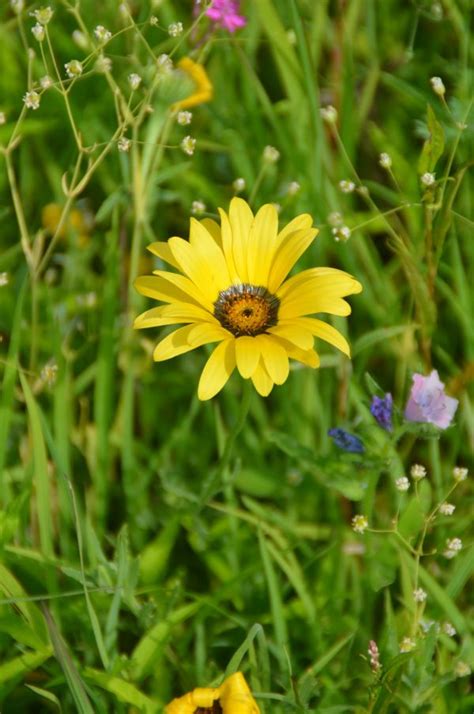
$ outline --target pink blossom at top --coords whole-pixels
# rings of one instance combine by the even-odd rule
[[[246,26],[246,18],[239,14],[239,0],[213,0],[211,6],[206,10],[205,14],[217,25],[227,30],[231,33],[240,28]]]
[[[428,377],[417,373],[413,374],[413,383],[407,404],[405,410],[405,417],[408,421],[417,422],[425,422],[433,424],[442,429],[446,429],[450,424],[458,406],[458,400],[446,395],[444,389],[444,385],[440,380],[437,370],[433,370]]]

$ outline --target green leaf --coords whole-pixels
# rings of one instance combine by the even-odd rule
[[[427,124],[429,133],[429,137],[425,142],[418,163],[418,171],[420,175],[426,172],[433,172],[437,162],[443,153],[445,144],[444,131],[441,125],[438,121],[430,104],[427,108]]]

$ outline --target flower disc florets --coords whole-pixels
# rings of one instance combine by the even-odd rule
[[[248,335],[253,336],[264,333],[268,328],[277,324],[278,310],[280,302],[278,298],[270,293],[265,287],[246,284],[234,285],[219,293],[218,299],[214,303],[214,314],[224,328],[236,336]]]

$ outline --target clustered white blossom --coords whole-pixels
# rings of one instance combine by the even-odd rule
[[[432,186],[435,182],[435,174],[430,172],[425,172],[421,177],[421,182],[423,186],[428,187]]]
[[[341,180],[339,183],[339,187],[342,192],[345,193],[352,193],[355,189],[355,183],[349,180]]]
[[[446,540],[446,549],[443,554],[447,559],[451,559],[455,557],[459,552],[462,548],[462,540],[456,537],[454,538]]]
[[[102,43],[106,42],[111,39],[112,35],[111,31],[107,29],[102,25],[97,25],[94,30],[94,34],[97,40]]]
[[[349,227],[345,225],[340,226],[332,228],[332,233],[336,242],[347,242],[351,235],[351,231]]]
[[[40,376],[42,381],[49,386],[51,386],[55,383],[57,375],[58,369],[58,364],[54,361],[50,361],[42,368]]]
[[[188,136],[184,137],[180,144],[182,151],[186,154],[190,156],[194,154],[196,143],[196,139],[188,135]]]
[[[407,653],[411,651],[416,647],[416,643],[412,638],[408,637],[404,637],[401,642],[399,648],[400,652],[403,653]]]
[[[31,28],[31,31],[33,35],[38,42],[42,42],[45,38],[45,30],[44,25],[38,22]]]
[[[132,73],[128,75],[128,81],[132,90],[137,90],[140,85],[142,81],[142,78],[136,73]]]
[[[392,159],[391,157],[388,153],[384,152],[380,154],[379,158],[379,162],[380,166],[386,169],[390,169],[392,165]]]
[[[368,527],[368,521],[365,515],[358,514],[353,517],[352,522],[352,527],[355,532],[363,534]]]
[[[202,215],[206,210],[206,206],[204,202],[200,200],[194,200],[192,203],[191,212],[195,215]]]
[[[179,125],[183,126],[188,125],[191,123],[192,119],[192,113],[189,111],[179,111],[176,117],[176,120]]]
[[[233,186],[235,193],[239,193],[243,191],[245,189],[246,185],[245,179],[241,177],[237,177],[233,182],[232,186]]]
[[[75,78],[81,75],[83,71],[82,63],[78,60],[74,59],[64,64],[66,73],[69,78]]]
[[[336,109],[332,105],[328,105],[324,107],[321,107],[320,112],[322,118],[326,123],[331,124],[336,123],[338,117],[338,113]]]
[[[453,637],[457,634],[455,629],[451,623],[449,622],[444,622],[441,627],[442,632],[450,637]]]
[[[425,467],[419,464],[413,464],[410,471],[411,476],[413,480],[418,481],[419,481],[426,477],[426,471]]]
[[[172,37],[177,37],[181,35],[183,31],[183,26],[182,22],[177,22],[170,24],[168,27],[168,34]]]
[[[0,287],[4,287],[4,286],[8,285],[9,281],[9,277],[7,272],[1,272],[0,275]]]
[[[32,90],[33,91],[27,91],[23,97],[23,101],[25,105],[28,109],[37,110],[40,105],[40,101],[41,97],[36,91]]]
[[[159,55],[157,59],[157,69],[165,73],[170,73],[173,69],[173,63],[171,59],[168,54],[164,53]]]
[[[453,504],[446,502],[445,502],[440,505],[439,510],[442,515],[445,515],[450,516],[454,513],[456,506]]]
[[[53,85],[53,81],[51,77],[48,75],[46,75],[40,78],[40,85],[44,90],[48,89]]]
[[[29,14],[36,19],[38,23],[45,25],[49,23],[53,15],[53,10],[48,6],[37,9]]]
[[[422,588],[418,588],[413,591],[413,597],[416,603],[417,602],[422,603],[426,600],[427,596],[427,593]]]
[[[101,73],[111,72],[112,67],[112,61],[110,57],[105,56],[101,54],[98,58],[94,66],[95,70]]]
[[[468,469],[464,467],[454,467],[453,470],[453,477],[456,482],[460,482],[465,481],[468,475]]]
[[[270,163],[275,163],[279,160],[280,156],[280,152],[274,147],[270,145],[266,145],[263,151],[263,160],[267,163],[272,164]]]
[[[445,93],[446,89],[444,84],[441,78],[437,76],[434,76],[430,78],[430,82],[432,86],[433,91],[438,95],[442,97]]]
[[[131,146],[131,140],[128,138],[123,136],[119,139],[117,143],[117,147],[120,152],[125,153],[129,151]]]
[[[299,182],[295,181],[292,181],[287,185],[286,192],[288,196],[293,196],[297,194],[300,190],[300,186]]]
[[[408,490],[410,486],[410,482],[408,478],[404,476],[401,477],[397,479],[396,479],[395,483],[397,490],[403,492]]]

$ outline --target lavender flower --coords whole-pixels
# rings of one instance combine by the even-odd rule
[[[354,453],[364,453],[364,447],[360,439],[354,435],[351,434],[340,428],[333,428],[328,431],[328,435],[332,438],[335,444],[340,448],[346,451]]]
[[[446,395],[444,389],[444,385],[439,379],[438,371],[434,370],[426,377],[416,372],[413,376],[413,383],[407,404],[405,410],[405,417],[408,421],[417,422],[425,422],[433,424],[442,429],[446,429],[450,425],[456,411],[458,404],[457,400]]]
[[[244,27],[246,24],[246,18],[239,14],[239,0],[213,0],[211,6],[207,9],[205,13],[217,27],[219,26],[231,33],[240,28]]]
[[[391,394],[387,393],[383,399],[376,396],[373,396],[370,408],[371,413],[382,428],[388,431],[392,431],[393,428],[392,423],[393,399]]]

